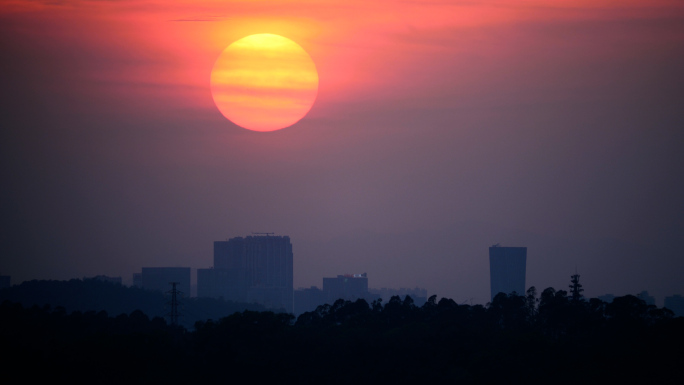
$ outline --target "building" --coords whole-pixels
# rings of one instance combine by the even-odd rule
[[[326,303],[333,304],[336,300],[341,299],[352,301],[362,298],[362,299],[371,300],[371,296],[368,290],[368,282],[367,273],[361,274],[352,274],[338,275],[334,278],[323,278],[323,291]]]
[[[198,269],[198,296],[218,298],[237,302],[258,303],[275,310],[283,310],[287,312],[293,312],[293,256],[292,245],[288,236],[275,236],[269,233],[262,235],[232,238],[226,241],[214,241],[214,267],[209,269]]]
[[[326,303],[325,293],[319,288],[315,286],[311,286],[310,288],[300,288],[294,291],[294,314],[298,316],[306,312],[314,311],[317,307]]]
[[[242,278],[241,270],[236,268],[232,269],[209,268],[207,269],[197,269],[197,293],[198,297],[207,297],[221,299],[236,302],[243,302],[247,301],[247,286]]]
[[[182,292],[185,297],[189,297],[191,288],[191,267],[144,267],[143,266],[141,276],[142,289],[158,291],[165,293],[171,290],[170,282],[178,282],[177,289],[178,291]]]
[[[491,296],[492,300],[500,292],[507,294],[515,293],[519,295],[525,295],[525,289],[526,261],[527,247],[502,247],[497,244],[489,248],[490,274]]]
[[[424,289],[385,289],[368,289],[368,278],[366,273],[361,274],[346,274],[323,278],[323,288],[322,290],[315,286],[308,288],[299,288],[294,293],[295,316],[307,312],[314,311],[318,306],[326,304],[331,305],[340,299],[347,301],[355,301],[362,298],[370,304],[375,300],[381,299],[382,295],[386,296],[387,302],[394,295],[402,296],[402,300],[407,295],[411,296],[418,307],[426,302],[425,294],[428,292]]]

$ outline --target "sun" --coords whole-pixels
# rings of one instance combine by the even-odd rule
[[[275,34],[256,34],[239,39],[228,46],[217,59],[212,71],[210,80],[212,96],[218,109],[227,119],[244,128],[255,131],[274,131],[293,125],[305,116],[311,108],[317,96],[319,78],[314,62],[305,50],[292,40]]]

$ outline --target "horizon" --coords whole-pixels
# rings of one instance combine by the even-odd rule
[[[213,263],[211,266],[198,267],[184,266],[179,265],[169,266],[162,265],[156,266],[142,266],[136,271],[131,273],[127,276],[116,276],[108,275],[104,273],[92,276],[74,277],[56,280],[61,281],[67,281],[71,279],[94,279],[98,277],[117,278],[121,279],[122,286],[129,287],[136,287],[134,280],[134,275],[139,273],[146,268],[186,268],[190,269],[190,294],[188,297],[198,298],[197,291],[198,282],[197,273],[197,269],[214,269]],[[665,298],[677,295],[682,295],[682,293],[673,293],[667,294],[662,297],[658,297],[649,292],[647,287],[641,290],[623,293],[607,292],[589,295],[583,295],[584,298],[595,298],[611,296],[618,297],[628,295],[632,295],[641,298],[642,295],[647,295],[653,298],[657,306],[663,307]],[[425,290],[427,293],[426,298],[436,295],[438,299],[442,298],[455,299],[447,295],[439,295],[430,291],[430,289],[425,286],[418,285],[414,286],[379,286],[371,287],[372,277],[369,277],[369,281],[368,294],[372,291],[393,290],[391,291],[414,290]],[[557,291],[562,290],[569,292],[564,285],[539,287],[525,282],[525,290],[521,293],[516,294],[524,296],[527,290],[534,287],[538,296],[544,289],[552,288]],[[367,277],[367,272],[345,272],[327,276],[319,277],[322,284],[324,278],[331,278],[343,276],[362,276]],[[482,301],[478,298],[474,303],[475,298],[470,297],[459,303],[487,305],[490,301],[488,300]],[[321,290],[323,286],[321,283],[308,286],[293,286],[293,291],[315,288]],[[280,235],[273,233],[253,233],[249,235],[234,238],[243,238],[257,236],[266,236],[260,234],[269,234],[268,236],[281,237],[290,237],[286,235]],[[490,247],[497,247],[528,248],[523,246],[508,246],[497,243]],[[19,285],[24,282],[43,279],[33,279],[27,279],[17,283],[12,283],[12,285]],[[487,275],[487,280],[491,280],[491,276]],[[584,282],[583,286],[587,285],[585,280],[580,282]],[[581,275],[576,270],[575,274]],[[572,274],[568,277],[572,278]]]

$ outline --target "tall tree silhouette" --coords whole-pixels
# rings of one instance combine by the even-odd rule
[[[571,278],[571,284],[569,285],[571,297],[572,302],[578,302],[582,300],[583,299],[583,295],[581,294],[584,290],[583,291],[582,286],[579,282],[580,275],[576,273],[576,274],[572,275]]]

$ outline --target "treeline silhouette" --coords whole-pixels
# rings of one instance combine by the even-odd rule
[[[110,315],[129,314],[137,309],[150,317],[165,317],[170,311],[170,297],[164,293],[135,287],[128,287],[113,283],[94,279],[73,279],[68,281],[46,280],[34,280],[0,290],[0,302],[7,300],[21,304],[26,307],[39,306],[61,307],[68,313],[75,311],[85,312],[96,311],[104,311]],[[254,311],[266,311],[265,306],[254,303],[240,303],[210,298],[181,298],[180,316],[179,323],[186,328],[191,328],[199,320],[216,319],[247,310]]]
[[[27,307],[7,301],[0,304],[0,341],[10,357],[6,362],[5,378],[13,380],[42,380],[99,383],[199,383],[206,384],[231,382],[321,384],[377,383],[568,384],[581,382],[638,383],[670,382],[684,374],[681,363],[684,334],[684,318],[675,318],[669,310],[656,308],[631,295],[616,298],[612,303],[570,296],[565,291],[548,288],[538,296],[533,287],[523,296],[498,294],[489,305],[460,305],[450,299],[432,297],[421,307],[415,306],[411,298],[392,297],[387,303],[338,300],[295,318],[290,314],[248,310],[218,319],[197,322],[191,330],[169,326],[162,317],[150,318],[141,311],[110,317],[104,311],[68,312],[62,307],[35,306]]]

